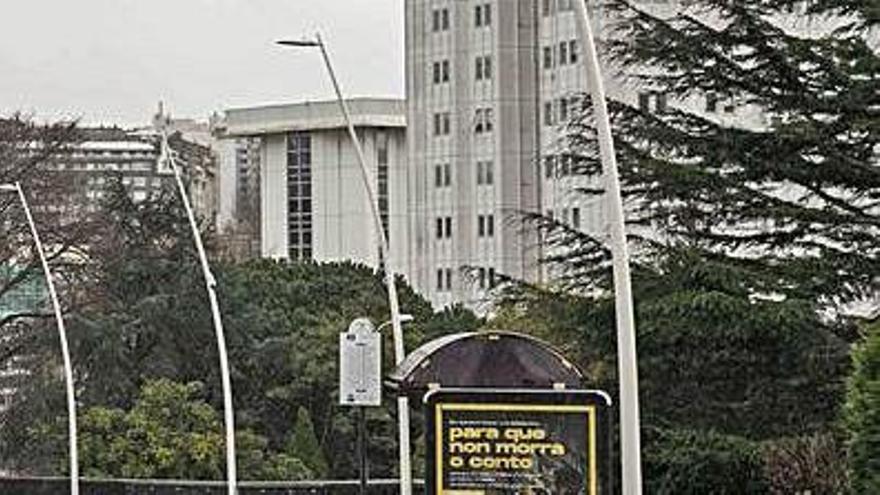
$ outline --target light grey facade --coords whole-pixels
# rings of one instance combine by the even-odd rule
[[[412,283],[437,306],[460,302],[479,307],[498,272],[537,283],[548,276],[537,262],[544,251],[537,230],[522,222],[523,213],[545,213],[581,229],[598,230],[603,224],[601,205],[573,192],[588,180],[574,175],[562,137],[562,126],[575,111],[575,96],[586,91],[586,81],[572,0],[406,0],[406,85],[412,210]],[[594,12],[598,32],[602,12]]]
[[[261,255],[265,257],[322,261],[353,261],[379,267],[378,234],[355,152],[336,101],[327,101],[227,110],[223,136],[228,139],[259,138],[260,230]],[[407,182],[404,105],[399,99],[349,99],[352,118],[362,143],[367,160],[368,174],[385,227],[389,233],[392,264],[396,271],[403,272],[408,263]]]

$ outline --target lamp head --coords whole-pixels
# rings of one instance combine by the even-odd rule
[[[298,47],[319,47],[321,43],[317,40],[280,40],[275,43],[283,46]]]

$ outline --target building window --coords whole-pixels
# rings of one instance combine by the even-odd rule
[[[434,175],[435,179],[434,183],[436,188],[440,188],[443,187],[443,167],[440,165],[435,165],[435,173]]]
[[[388,134],[380,133],[377,138],[377,187],[378,195],[377,199],[383,231],[386,239],[388,239],[389,233],[389,223],[390,219],[389,212],[389,150],[388,152],[389,141]]]
[[[477,56],[475,60],[475,79],[479,81],[482,80],[488,80],[492,78],[492,57],[488,55],[483,56]]]
[[[434,119],[434,135],[446,135],[450,134],[450,130],[451,126],[450,121],[450,112],[442,112],[440,113],[435,113],[433,117]]]
[[[483,4],[475,6],[475,26],[478,28],[487,26],[491,25],[492,12],[491,11],[491,4]]]
[[[551,47],[545,46],[543,49],[543,68],[548,69],[552,68],[553,64],[553,51]]]
[[[578,207],[574,207],[573,209],[572,207],[571,218],[571,223],[573,228],[578,229],[580,228],[580,208]]]
[[[444,289],[445,283],[444,271],[442,268],[438,268],[437,271],[437,286],[436,286],[438,291],[443,291]]]
[[[312,205],[311,182],[311,140],[308,133],[296,132],[288,134],[287,141],[287,181],[288,203],[288,255],[291,260],[307,260],[312,258]]]
[[[442,9],[436,9],[432,11],[432,30],[436,32],[448,30],[450,25],[449,18],[449,11],[446,7]]]
[[[451,185],[451,165],[447,163],[448,164],[436,165],[435,168],[435,187],[438,188],[447,187]]]
[[[445,239],[451,238],[452,234],[452,217],[437,217],[435,220],[435,234],[437,239]]]
[[[665,114],[668,110],[667,93],[658,93],[656,96],[655,109],[658,114]]]
[[[713,113],[717,111],[718,101],[719,100],[717,94],[713,93],[706,94],[706,112],[711,112]]]
[[[433,62],[432,70],[432,78],[434,84],[440,84],[444,83],[449,82],[450,78],[450,63],[448,59],[440,61]]]
[[[493,110],[490,108],[485,108],[483,109],[476,109],[475,112],[474,131],[478,134],[490,132],[493,130]]]
[[[486,274],[487,276],[486,270],[483,266],[478,269],[478,285],[480,289],[485,289],[486,285]]]
[[[561,66],[567,63],[569,59],[568,48],[568,43],[563,41],[559,43],[559,62]]]
[[[493,161],[477,162],[477,185],[490,185],[494,183],[494,178]]]
[[[559,121],[564,124],[568,119],[568,100],[565,98],[561,98],[559,101]]]
[[[447,291],[451,291],[452,289],[452,269],[450,268],[446,268],[445,271],[445,277],[446,287],[445,287]]]
[[[554,124],[553,120],[553,107],[552,102],[544,102],[544,126],[551,126]]]
[[[543,0],[542,3],[543,7],[542,10],[543,14],[545,17],[551,15],[553,6],[553,2],[556,0]]]
[[[477,230],[478,237],[494,237],[494,215],[489,214],[487,215],[478,215]]]
[[[434,84],[441,84],[441,73],[440,62],[433,62],[432,69],[432,80]]]
[[[549,179],[554,177],[555,173],[555,155],[548,155],[544,157],[545,177]]]
[[[650,93],[639,93],[638,95],[639,107],[640,111],[644,113],[650,112],[650,103],[651,97]]]
[[[490,267],[487,271],[488,279],[488,284],[489,288],[494,288],[496,284],[496,273],[494,268]]]

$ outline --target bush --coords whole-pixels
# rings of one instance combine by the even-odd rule
[[[767,494],[769,490],[763,475],[763,463],[759,444],[746,439],[709,432],[701,432],[686,430],[659,430],[648,440],[645,461],[646,493],[657,495],[700,495],[709,494],[718,495]]]
[[[842,454],[842,445],[830,434],[817,434],[808,436],[776,440],[768,443],[764,450],[765,473],[773,495],[788,495],[794,493],[839,494],[844,492],[846,485],[846,473],[845,458]]]

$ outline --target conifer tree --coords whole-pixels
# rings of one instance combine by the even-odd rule
[[[319,479],[327,476],[329,471],[328,464],[314,430],[313,422],[307,409],[303,407],[299,407],[297,413],[297,418],[291,440],[290,450],[293,456],[302,460],[303,462]]]
[[[877,292],[880,267],[880,57],[877,50],[878,14],[873,1],[691,0],[673,11],[642,2],[608,0],[607,10],[616,21],[606,46],[606,60],[625,77],[626,84],[637,91],[666,97],[670,104],[662,113],[627,100],[610,102],[631,232],[643,233],[635,261],[649,262],[670,248],[684,247],[738,271],[742,288],[754,297],[806,301],[817,310],[837,310]],[[580,246],[566,252],[566,261],[577,268],[572,278],[580,284],[608,286],[607,279],[598,278],[595,261],[609,259],[599,240],[568,232],[554,238],[561,244]],[[601,174],[591,112],[585,110],[568,126],[569,143],[583,174]],[[586,195],[602,194],[601,189],[582,189]]]

